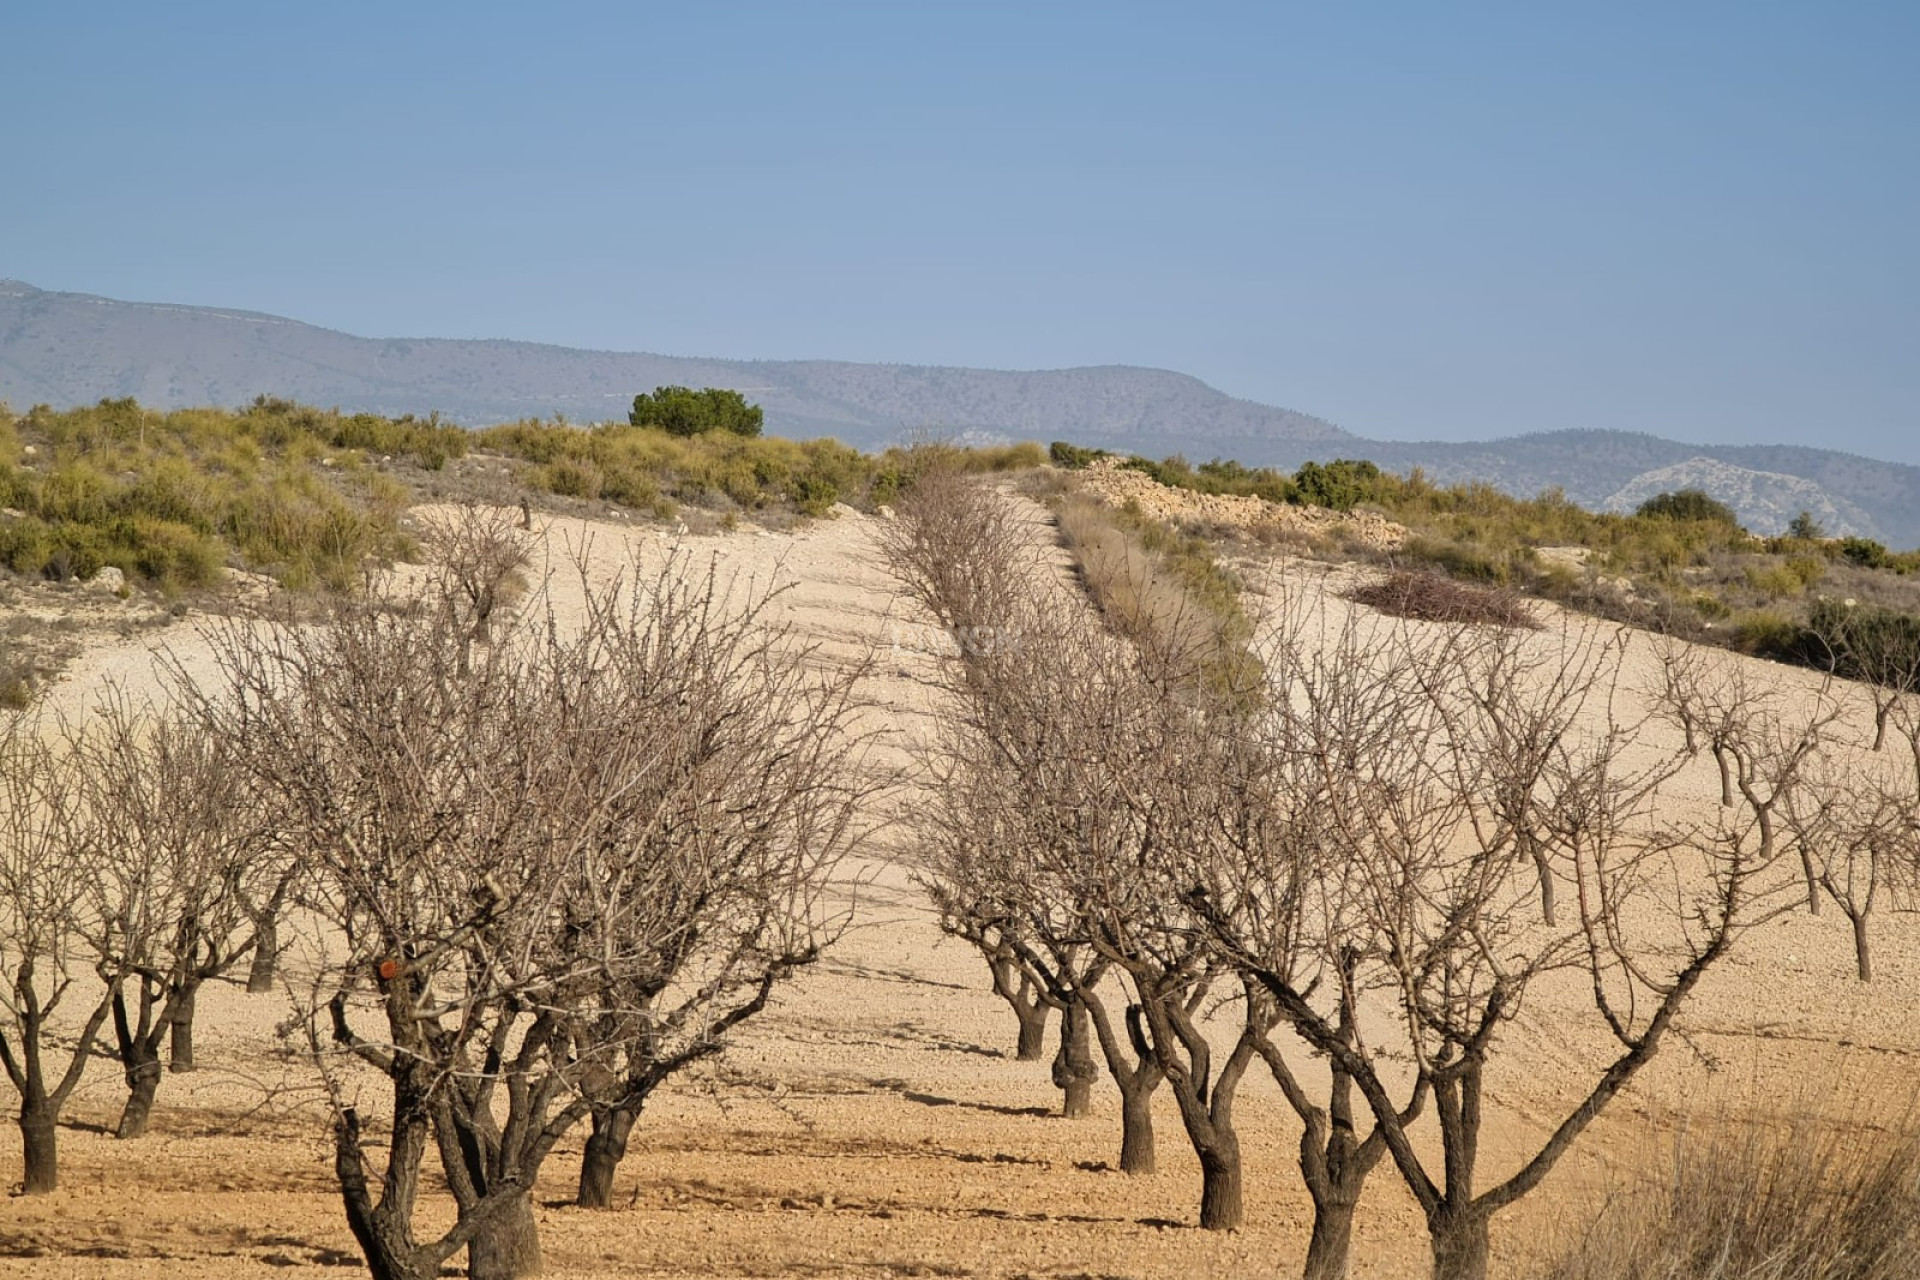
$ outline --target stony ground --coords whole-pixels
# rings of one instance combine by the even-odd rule
[[[1117,1174],[1118,1098],[1107,1090],[1091,1119],[1060,1120],[1045,1066],[1011,1060],[1012,1018],[988,991],[978,957],[938,933],[906,870],[876,847],[855,929],[825,962],[800,977],[712,1070],[680,1082],[651,1105],[620,1173],[612,1212],[565,1208],[577,1167],[577,1140],[550,1160],[539,1212],[551,1276],[1167,1277],[1288,1275],[1298,1271],[1310,1209],[1292,1169],[1299,1129],[1270,1082],[1249,1077],[1239,1111],[1248,1169],[1248,1227],[1232,1234],[1197,1230],[1198,1173],[1167,1097],[1158,1119],[1161,1172],[1136,1179]],[[97,1063],[62,1132],[63,1190],[49,1197],[0,1199],[0,1275],[90,1277],[348,1274],[360,1264],[329,1175],[324,1106],[309,1076],[273,1037],[286,1001],[224,988],[202,997],[201,1071],[165,1080],[151,1136],[131,1144],[107,1136],[121,1093],[116,1073]],[[1789,915],[1764,927],[1698,994],[1678,1040],[1532,1199],[1498,1221],[1495,1244],[1507,1271],[1551,1240],[1571,1238],[1589,1204],[1617,1179],[1654,1162],[1678,1121],[1720,1108],[1905,1105],[1920,1033],[1920,927],[1891,912],[1879,923],[1881,977],[1869,988],[1852,982],[1849,946],[1837,919]],[[875,520],[850,513],[788,533],[680,538],[681,552],[746,575],[795,583],[783,605],[832,660],[875,659],[876,720],[897,756],[921,726],[933,695],[918,620],[897,596],[874,549]],[[1514,1166],[1577,1095],[1606,1050],[1574,985],[1545,987],[1511,1032],[1511,1049],[1496,1075],[1484,1166],[1489,1179]],[[1390,1278],[1423,1273],[1424,1239],[1410,1200],[1383,1166],[1361,1206],[1355,1275]],[[190,627],[103,630],[66,675],[56,698],[77,709],[102,679],[148,680],[155,645],[172,644],[190,671],[197,663]],[[549,529],[553,556],[586,545],[595,576],[667,553],[673,534],[575,522]],[[1291,561],[1260,572],[1267,596],[1322,591],[1321,569]],[[18,1135],[0,1127],[0,1185],[19,1177]],[[1696,804],[1711,794],[1706,776],[1688,780]]]

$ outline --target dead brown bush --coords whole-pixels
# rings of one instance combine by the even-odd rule
[[[1345,598],[1391,616],[1431,622],[1484,625],[1537,630],[1541,625],[1531,609],[1511,592],[1466,584],[1438,573],[1413,570],[1393,570],[1383,578],[1349,592]]]

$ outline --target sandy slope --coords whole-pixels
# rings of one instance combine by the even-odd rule
[[[1239,1108],[1248,1169],[1248,1229],[1225,1235],[1195,1229],[1199,1176],[1164,1090],[1159,1121],[1161,1174],[1133,1180],[1107,1170],[1118,1149],[1117,1097],[1107,1090],[1091,1120],[1058,1120],[1045,1066],[1011,1061],[1012,1025],[969,948],[941,938],[905,872],[879,849],[857,928],[826,962],[803,975],[712,1071],[680,1082],[651,1106],[617,1182],[618,1210],[599,1214],[562,1207],[577,1167],[578,1140],[550,1160],[541,1217],[550,1273],[559,1276],[1238,1276],[1294,1273],[1304,1250],[1309,1207],[1292,1168],[1298,1129],[1270,1082],[1250,1077]],[[166,1079],[150,1137],[125,1145],[104,1136],[121,1100],[116,1072],[96,1063],[62,1134],[63,1191],[47,1198],[0,1200],[0,1275],[236,1277],[358,1265],[327,1170],[323,1109],[307,1075],[272,1038],[285,1002],[224,988],[202,996],[201,1072]],[[1690,1044],[1675,1043],[1533,1199],[1499,1221],[1496,1245],[1509,1260],[1566,1223],[1610,1162],[1633,1166],[1678,1110],[1845,1093],[1893,1097],[1920,1047],[1920,928],[1889,912],[1878,923],[1878,982],[1854,984],[1848,942],[1836,917],[1789,916],[1767,926],[1709,981],[1687,1014]],[[933,694],[915,612],[898,596],[875,551],[875,521],[852,513],[790,533],[685,539],[680,553],[754,579],[792,582],[780,608],[836,662],[872,657],[876,720],[894,760],[921,727]],[[1513,1048],[1498,1070],[1484,1165],[1488,1181],[1512,1165],[1575,1097],[1584,1071],[1605,1052],[1576,984],[1545,987],[1510,1033]],[[1400,1277],[1425,1270],[1420,1222],[1389,1167],[1380,1169],[1361,1210],[1356,1275]],[[92,649],[56,693],[63,706],[80,708],[100,679],[151,680],[152,648],[164,638],[190,672],[206,666],[185,626]],[[587,547],[590,578],[603,581],[631,561],[657,565],[675,540],[657,530],[568,522],[549,531],[556,567],[569,547]],[[1349,607],[1324,595],[1321,568],[1287,562],[1261,578],[1270,598],[1299,590],[1335,613]],[[18,1135],[0,1127],[0,1183],[18,1178]],[[1711,803],[1711,775],[1689,777],[1691,803]],[[578,584],[556,573],[556,598],[565,610]],[[1805,682],[1806,675],[1769,667],[1769,678]]]

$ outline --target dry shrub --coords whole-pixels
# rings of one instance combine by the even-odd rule
[[[1906,1280],[1920,1274],[1920,1129],[1911,1113],[1889,1127],[1845,1123],[1818,1116],[1716,1121],[1684,1128],[1674,1140],[1670,1159],[1635,1186],[1618,1193],[1575,1238],[1558,1242],[1557,1257],[1530,1272],[1535,1280]]]
[[[1346,598],[1386,614],[1423,621],[1536,629],[1541,625],[1530,608],[1511,592],[1466,584],[1437,573],[1409,570],[1394,570],[1382,578],[1349,592]]]

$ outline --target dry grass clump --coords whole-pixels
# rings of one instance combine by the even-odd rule
[[[1531,609],[1512,592],[1468,584],[1431,571],[1396,570],[1347,594],[1347,599],[1390,615],[1423,621],[1476,624],[1537,630],[1541,625]]]
[[[1134,643],[1178,680],[1200,680],[1222,688],[1250,688],[1258,667],[1245,647],[1251,630],[1238,604],[1238,584],[1207,555],[1204,542],[1184,538],[1151,521],[1132,519],[1084,497],[1069,496],[1056,506],[1058,528],[1080,574],[1084,589],[1117,633]]]
[[[1909,1280],[1920,1273],[1920,1133],[1911,1114],[1891,1128],[1844,1123],[1814,1115],[1712,1123],[1683,1129],[1673,1143],[1670,1162],[1639,1185],[1616,1195],[1576,1237],[1559,1243],[1558,1256],[1529,1273],[1534,1280]]]

